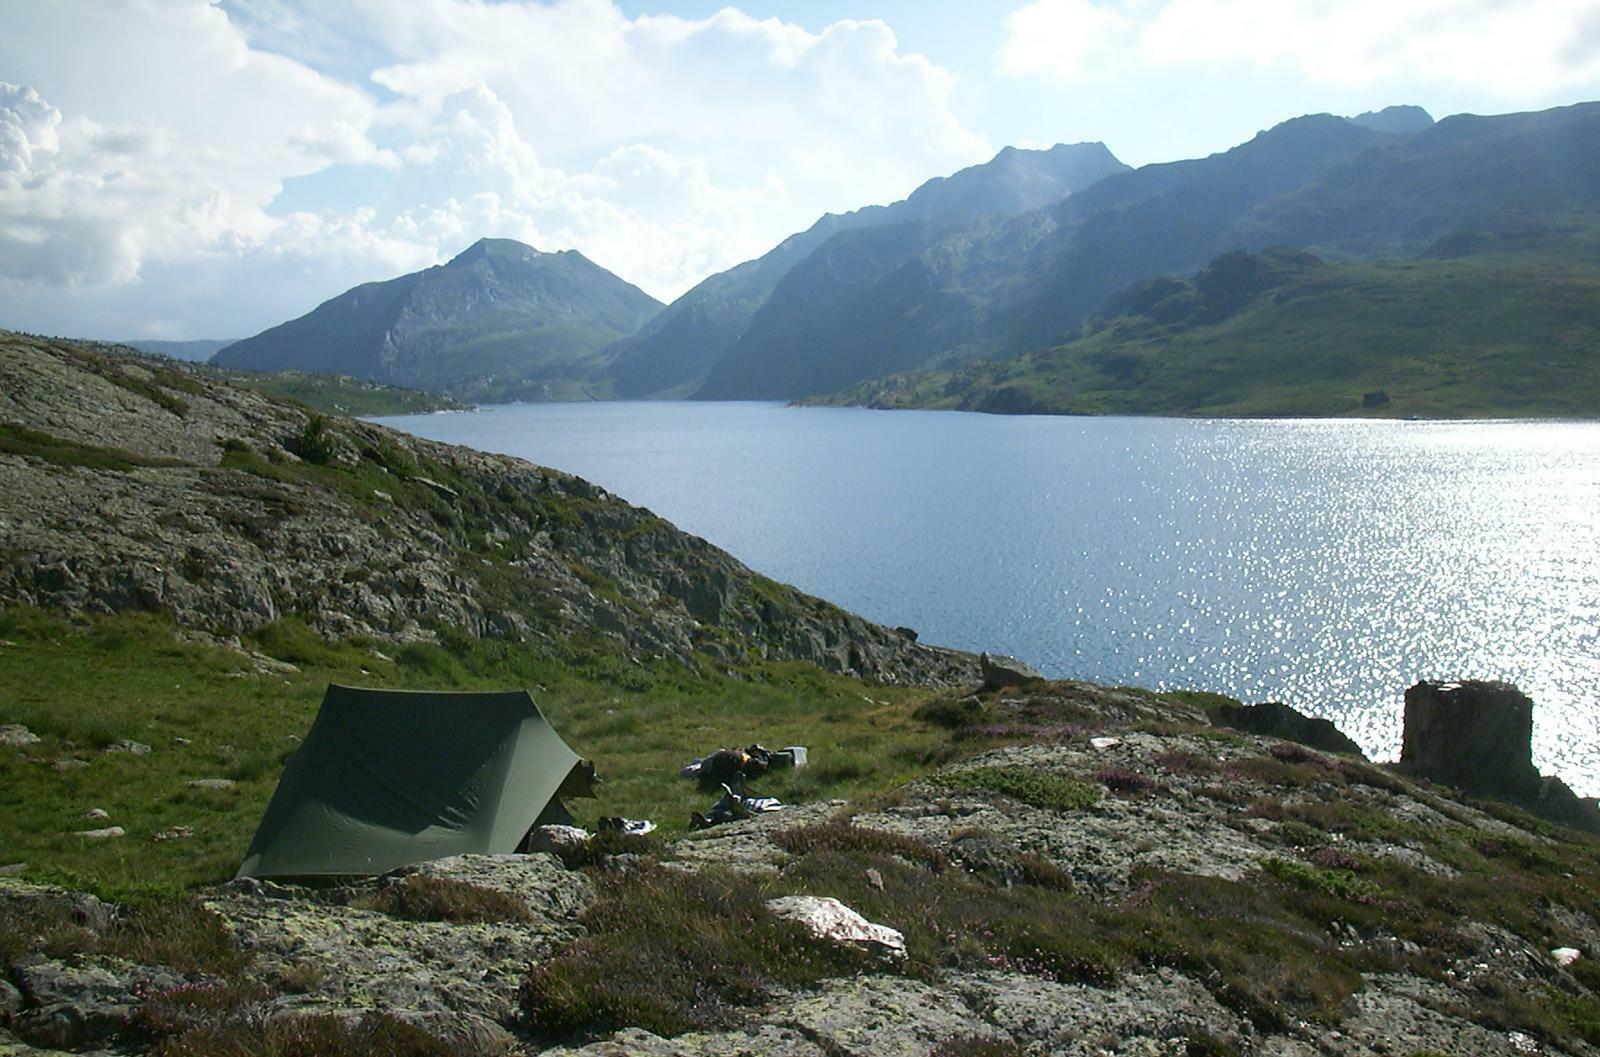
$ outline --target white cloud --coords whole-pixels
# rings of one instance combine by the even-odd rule
[[[1530,99],[1600,77],[1600,14],[1591,0],[1138,0],[1118,5],[1105,0],[1039,0],[1013,12],[999,57],[1001,72],[1073,78],[1085,72],[1088,60],[1097,57],[1107,65],[1152,68],[1225,68],[1239,64],[1290,68],[1311,81],[1340,88],[1361,88],[1392,81],[1422,82],[1481,91],[1509,100]]]
[[[1089,0],[1036,0],[1010,14],[1006,21],[1007,36],[999,55],[999,70],[1010,75],[1041,74],[1060,79],[1072,79],[1083,73],[1086,59],[1121,42],[1132,26],[1131,19],[1110,5]]]
[[[575,248],[661,297],[672,297],[707,274],[759,253],[821,213],[903,196],[924,179],[983,158],[991,147],[951,114],[952,76],[926,60],[903,52],[882,22],[840,22],[817,32],[728,9],[702,20],[624,16],[611,0],[414,0],[405,4],[357,0],[331,11],[308,0],[45,0],[8,11],[0,68],[13,84],[0,92],[0,323],[74,332],[139,306],[140,317],[95,326],[231,335],[252,331],[310,307],[305,299],[332,296],[345,286],[440,261],[482,234],[522,238],[544,249]]]

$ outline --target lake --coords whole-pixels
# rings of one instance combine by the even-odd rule
[[[419,435],[518,456],[578,474],[730,551],[753,568],[881,622],[915,627],[926,642],[1016,655],[1050,675],[1163,688],[1213,689],[1250,701],[1279,700],[1335,721],[1377,759],[1399,754],[1402,690],[1420,678],[1497,678],[1514,682],[1536,701],[1534,761],[1589,796],[1600,790],[1600,423],[1253,421],[1045,417],[787,407],[767,403],[620,402],[494,406],[467,413],[392,417],[377,420]]]

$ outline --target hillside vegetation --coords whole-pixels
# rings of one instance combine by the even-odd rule
[[[1592,229],[1580,227],[1562,239],[1563,252],[1549,252],[1547,236],[1507,237],[1508,245],[1469,256],[1453,256],[1447,243],[1435,255],[1393,262],[1337,263],[1293,251],[1227,254],[1189,279],[1164,278],[1137,285],[1119,295],[1070,342],[1011,358],[976,361],[959,368],[906,374],[864,384],[815,402],[887,408],[937,408],[1009,413],[1403,417],[1600,416],[1600,283],[1594,278]]]

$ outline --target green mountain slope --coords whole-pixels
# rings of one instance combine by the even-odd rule
[[[821,402],[892,408],[944,408],[1010,413],[1424,417],[1600,416],[1600,217],[1560,235],[1525,236],[1481,255],[1370,263],[1331,263],[1301,252],[1229,253],[1189,279],[1157,279],[1121,293],[1075,340],[1040,352],[869,382]]]
[[[926,182],[906,199],[888,206],[871,206],[842,215],[828,214],[806,231],[790,236],[767,254],[706,279],[659,314],[637,334],[619,341],[609,352],[615,359],[608,371],[618,396],[685,396],[699,386],[707,373],[737,341],[786,275],[835,237],[863,229],[918,225],[925,244],[943,229],[984,217],[1028,212],[1059,200],[1109,175],[1128,170],[1100,143],[1083,143],[1036,151],[1006,147],[992,161]]]
[[[212,360],[216,365],[253,370],[297,370],[348,375],[367,380],[431,390],[462,399],[481,400],[607,395],[594,382],[603,361],[598,352],[617,337],[633,332],[659,310],[660,303],[574,251],[544,254],[513,240],[483,239],[444,265],[383,282],[361,285],[327,302],[306,315],[221,350]]]
[[[890,369],[951,368],[969,359],[1015,354],[1059,344],[1121,288],[1159,275],[1190,273],[1230,250],[1290,246],[1343,260],[1392,259],[1420,254],[1444,238],[1470,244],[1503,230],[1546,224],[1563,215],[1600,209],[1600,103],[1490,118],[1459,115],[1410,133],[1388,133],[1326,114],[1289,121],[1224,154],[1111,176],[1053,206],[1001,222],[976,223],[950,232],[886,273],[824,292],[804,291],[809,308],[804,332],[790,331],[777,291],[739,342],[711,373],[701,396],[795,398],[871,379]]]

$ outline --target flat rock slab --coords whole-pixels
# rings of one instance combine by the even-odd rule
[[[711,1033],[690,1033],[667,1039],[639,1029],[626,1029],[606,1040],[575,1048],[561,1047],[541,1051],[539,1057],[830,1057],[829,1053],[795,1028],[770,1025],[762,1025],[745,1030]]]
[[[514,994],[529,966],[583,933],[575,918],[594,899],[589,881],[546,855],[527,856],[461,856],[413,867],[409,872],[430,874],[511,893],[523,899],[533,917],[532,923],[452,923],[405,920],[374,911],[319,900],[314,892],[273,886],[228,885],[205,902],[223,917],[242,945],[255,953],[259,967],[272,974],[309,961],[324,970],[322,983],[301,998],[307,1004],[367,1008],[396,1008],[418,1013],[470,1013],[501,1024],[514,1021]],[[362,889],[377,890],[376,881]]]
[[[827,981],[815,991],[797,995],[769,1012],[765,1018],[772,1023],[793,1028],[819,1044],[832,1057],[926,1057],[935,1044],[952,1039],[979,1036],[1006,1038],[991,1023],[951,996],[948,991],[896,975],[869,975],[852,979]]]
[[[124,1028],[129,1017],[141,1003],[140,993],[170,989],[183,983],[183,976],[170,970],[135,965],[113,958],[85,957],[68,962],[38,958],[14,965],[10,973],[25,1001],[25,1008],[11,1018],[10,1026],[24,1041],[37,1045],[73,1050],[111,1039]]]
[[[1200,983],[1165,969],[1156,973],[1130,976],[1114,988],[1099,988],[1077,983],[1062,983],[1015,973],[982,973],[954,977],[949,985],[971,1007],[1021,1044],[1037,1045],[1050,1054],[1097,1055],[1106,1052],[1108,1040],[1116,1040],[1115,1053],[1184,1052],[1183,1042],[1202,1034],[1229,1041],[1248,1052],[1243,1044],[1251,1031],[1248,1023],[1220,1005]]]

